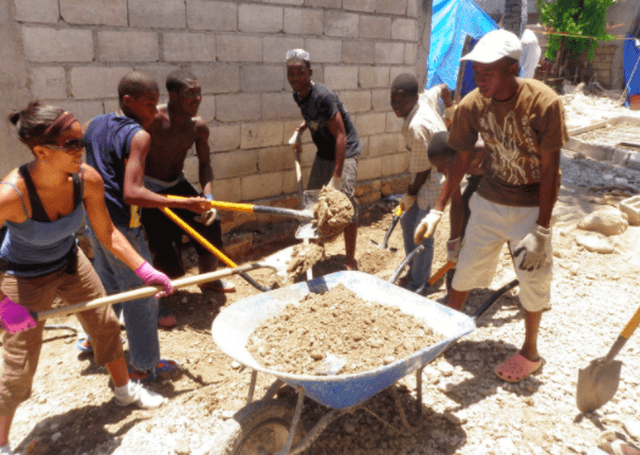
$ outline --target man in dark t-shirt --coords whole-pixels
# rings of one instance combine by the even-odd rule
[[[330,188],[341,191],[349,198],[354,207],[354,217],[344,230],[347,270],[356,270],[355,251],[357,232],[358,206],[354,196],[357,176],[357,162],[360,152],[361,143],[358,134],[346,109],[336,94],[323,85],[311,81],[312,72],[308,52],[302,49],[295,49],[287,52],[286,56],[288,80],[294,92],[293,96],[295,101],[300,108],[304,121],[296,130],[298,134],[309,128],[313,141],[317,148],[316,156],[312,167],[307,189],[319,189],[325,185]],[[300,142],[295,144],[294,150],[301,152]]]

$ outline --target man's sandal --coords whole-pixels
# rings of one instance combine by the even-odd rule
[[[161,359],[159,363],[156,365],[155,372],[147,371],[129,370],[129,373],[131,380],[142,383],[146,382],[153,381],[159,377],[166,379],[172,379],[173,377],[179,370],[178,362],[174,360],[169,360]]]
[[[637,447],[629,442],[623,433],[613,430],[607,430],[600,434],[598,438],[598,448],[611,455],[640,455],[640,448]]]
[[[519,382],[538,370],[543,365],[544,361],[542,357],[536,361],[529,360],[519,353],[515,353],[511,358],[499,365],[494,370],[495,374],[500,378],[508,382]]]

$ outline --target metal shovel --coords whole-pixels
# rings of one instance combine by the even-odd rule
[[[577,394],[576,399],[578,408],[582,413],[590,412],[600,407],[609,401],[615,394],[618,388],[622,363],[621,361],[613,360],[640,323],[640,306],[627,324],[605,357],[592,360],[590,364],[585,368],[579,370],[577,388]]]

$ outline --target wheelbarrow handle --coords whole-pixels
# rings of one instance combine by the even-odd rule
[[[213,208],[226,211],[242,212],[247,213],[257,213],[283,216],[293,218],[302,221],[312,221],[314,218],[313,214],[309,211],[297,210],[278,207],[264,206],[245,203],[241,203],[218,201],[212,200],[214,201],[207,201],[211,206]],[[184,197],[171,195],[166,196],[171,199],[185,199]]]
[[[72,314],[111,304],[115,304],[148,297],[152,296],[165,287],[159,286],[145,286],[145,287],[103,297],[98,298],[90,301],[39,312],[32,312],[31,314],[34,319],[39,321],[54,316]],[[188,286],[204,283],[235,274],[241,274],[247,271],[271,266],[259,263],[250,263],[239,267],[223,269],[194,276],[182,278],[171,281],[173,288],[176,289]]]

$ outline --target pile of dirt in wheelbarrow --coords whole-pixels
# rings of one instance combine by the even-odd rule
[[[318,233],[320,238],[328,241],[339,235],[352,220],[354,215],[354,208],[351,202],[345,194],[340,191],[332,190],[324,187],[319,194],[317,203],[313,206],[314,223],[317,227]]]
[[[371,302],[366,302],[342,284],[323,294],[309,294],[297,305],[288,305],[277,317],[269,319],[254,332],[248,341],[247,348],[257,361],[268,368],[291,374],[352,374],[372,370],[400,359],[445,339],[427,327],[419,320],[394,308]],[[341,364],[345,365],[337,372],[332,368]]]

